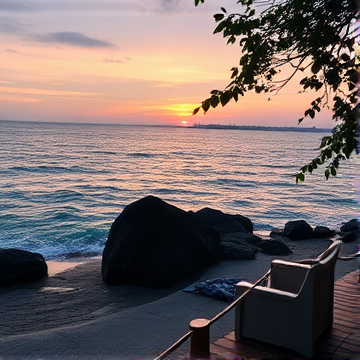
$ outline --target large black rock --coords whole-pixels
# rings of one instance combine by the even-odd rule
[[[285,224],[283,235],[293,240],[309,239],[314,237],[314,235],[313,228],[304,220],[299,220],[295,221],[290,221]]]
[[[240,215],[225,214],[219,210],[208,208],[203,208],[195,213],[196,216],[209,226],[217,230],[221,235],[226,234],[232,233],[247,232],[253,232],[253,225],[250,219],[244,216]]]
[[[18,249],[0,249],[0,285],[7,285],[5,286],[21,283],[35,281],[47,276],[47,265],[44,258],[41,254],[26,251]]]
[[[131,284],[155,288],[168,287],[199,270],[209,266],[218,260],[220,237],[218,233],[198,220],[194,215],[169,204],[154,196],[148,196],[127,206],[114,222],[111,227],[103,253],[102,262],[102,273],[103,281],[109,285],[124,284]]]

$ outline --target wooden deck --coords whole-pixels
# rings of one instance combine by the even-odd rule
[[[324,334],[317,344],[317,351],[315,358],[347,359],[351,360],[356,359],[360,359],[360,293],[359,272],[355,271],[346,275],[342,278],[336,281],[334,295],[334,322],[333,327],[330,332]],[[233,331],[223,338],[219,339],[213,344],[210,345],[211,359],[226,359],[230,360],[253,359],[301,359],[300,355],[289,350],[253,340],[245,340],[241,342],[235,342]]]

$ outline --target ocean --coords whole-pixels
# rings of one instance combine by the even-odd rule
[[[358,176],[359,158],[355,157],[342,166],[338,176],[325,181],[322,170],[308,176],[305,183],[295,184],[293,176],[299,168],[316,155],[323,133],[208,129],[196,128],[48,123],[0,121],[0,248],[17,248],[42,253],[47,260],[97,256],[102,253],[111,224],[127,205],[148,195],[154,195],[182,209],[197,211],[204,207],[210,207],[227,213],[244,215],[252,220],[256,232],[265,234],[274,228],[282,228],[287,221],[303,219],[313,226],[322,225],[338,230],[341,224],[358,216],[359,208],[355,194],[355,182]]]

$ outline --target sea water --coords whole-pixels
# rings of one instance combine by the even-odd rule
[[[359,211],[354,192],[358,161],[357,157],[341,166],[338,176],[325,181],[323,171],[307,176],[305,183],[296,184],[293,175],[317,154],[320,140],[326,134],[309,132],[260,131],[165,127],[15,122],[0,121],[0,248],[13,247],[42,253],[46,259],[68,259],[72,257],[98,255],[102,253],[111,224],[127,205],[148,195],[154,195],[182,209],[197,211],[204,207],[210,207],[227,213],[244,215],[251,219],[257,232],[267,232],[274,228],[282,228],[287,221],[303,219],[313,226],[322,225],[337,229],[343,223],[357,216]]]

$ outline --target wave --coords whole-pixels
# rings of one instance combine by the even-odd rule
[[[153,158],[158,156],[157,154],[147,153],[136,152],[134,153],[129,153],[125,155],[129,157],[144,158]]]
[[[71,173],[90,174],[88,173],[94,174],[108,172],[108,171],[102,169],[101,171],[97,170],[93,168],[88,168],[77,166],[64,167],[62,166],[53,166],[42,165],[38,166],[29,166],[25,167],[23,166],[19,166],[9,167],[9,171],[22,172],[36,173],[49,174],[56,174]]]

